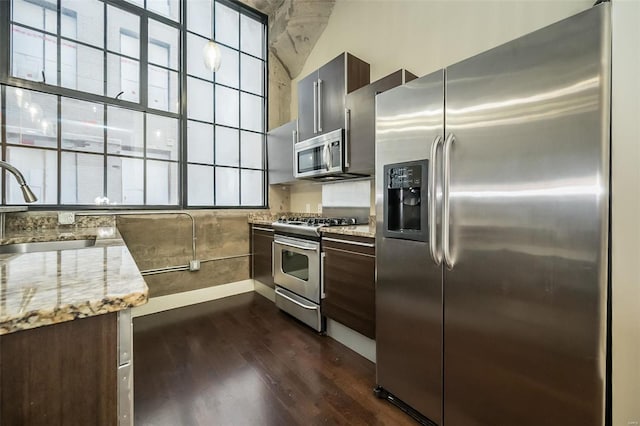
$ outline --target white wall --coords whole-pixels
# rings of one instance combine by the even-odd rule
[[[300,74],[293,82],[291,116],[297,118],[297,81],[345,50],[371,64],[371,82],[376,80],[400,68],[405,68],[417,75],[421,76],[498,45],[586,9],[592,5],[595,0],[337,0],[327,27],[309,56]]]
[[[612,280],[613,398],[613,426],[640,425],[640,204],[640,105],[640,1],[636,0],[614,0],[612,12],[613,34],[612,47],[612,249]]]

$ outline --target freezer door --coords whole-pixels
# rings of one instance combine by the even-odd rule
[[[443,137],[443,70],[376,96],[376,211],[377,215],[376,250],[376,310],[377,384],[436,423],[440,424],[442,406],[442,268],[431,260],[427,242],[384,237],[384,171],[385,165],[425,160],[430,174],[440,161],[431,157],[430,149],[434,141]],[[422,197],[421,203],[428,202],[427,197]],[[429,227],[436,225],[437,219]]]
[[[609,91],[610,37],[609,8],[607,3],[447,68],[446,78],[446,133],[453,136],[450,145],[450,260],[454,268],[445,270],[444,393],[444,423],[451,426],[480,425],[528,425],[599,426],[604,424],[607,339],[607,271],[609,176]]]

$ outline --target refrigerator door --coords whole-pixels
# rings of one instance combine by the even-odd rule
[[[450,269],[445,269],[444,290],[444,420],[446,425],[532,425],[595,426],[604,424],[607,339],[607,268],[608,260],[610,27],[607,3],[447,68],[446,133],[453,135],[450,154]]]
[[[430,148],[436,140],[441,141],[443,129],[444,78],[442,70],[376,96],[376,210],[377,216],[376,261],[376,310],[377,384],[436,423],[440,424],[442,407],[442,267],[431,260],[427,242],[384,237],[384,182],[383,171],[385,165],[409,162],[425,164],[417,161],[427,159],[428,174],[440,161],[430,157]],[[427,227],[433,230],[436,221]]]

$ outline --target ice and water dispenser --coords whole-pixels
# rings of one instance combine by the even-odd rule
[[[390,238],[413,240],[426,242],[428,238],[428,212],[427,208],[428,186],[428,160],[422,160],[384,165],[384,236]]]

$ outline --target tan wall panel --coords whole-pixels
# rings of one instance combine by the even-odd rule
[[[612,332],[613,372],[612,383],[613,401],[612,410],[614,426],[637,426],[640,422],[640,206],[640,26],[640,3],[636,0],[615,0],[612,4],[612,22],[613,26],[612,55],[612,226]]]
[[[245,280],[250,278],[250,255],[245,257],[226,259],[202,263],[200,271],[192,272],[187,271],[171,272],[145,276],[144,278],[149,288],[149,294],[150,298],[210,287],[235,282]]]

